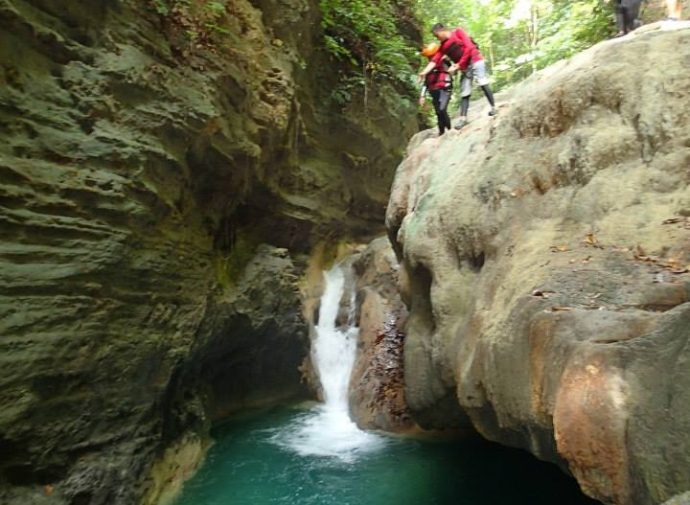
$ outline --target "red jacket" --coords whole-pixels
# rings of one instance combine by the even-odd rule
[[[452,32],[450,37],[441,44],[440,52],[448,56],[453,62],[458,64],[462,72],[466,71],[470,64],[483,60],[483,57],[476,46],[469,37],[463,30],[458,28]]]
[[[447,72],[450,65],[447,59],[444,58],[442,53],[439,50],[430,60],[436,64],[435,68],[430,73],[426,75],[425,84],[428,90],[432,90],[447,89],[451,87],[452,83],[452,76]]]

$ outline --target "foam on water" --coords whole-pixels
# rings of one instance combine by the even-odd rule
[[[321,301],[318,326],[312,348],[312,359],[321,382],[325,403],[302,416],[273,436],[272,441],[303,456],[314,456],[335,457],[346,462],[354,462],[359,455],[380,449],[385,445],[386,439],[377,435],[360,430],[349,417],[348,396],[348,387],[355,360],[358,330],[353,324],[354,318],[353,312],[348,319],[348,324],[342,327],[335,327],[345,288],[345,271],[343,265],[338,265],[324,274],[325,288]],[[351,313],[354,309],[354,290],[350,295]]]

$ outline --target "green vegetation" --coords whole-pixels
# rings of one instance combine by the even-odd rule
[[[344,105],[363,92],[365,101],[370,88],[378,83],[389,82],[402,94],[410,96],[415,84],[415,70],[425,62],[417,54],[420,43],[417,30],[422,26],[424,39],[431,42],[430,26],[440,21],[449,26],[461,26],[476,40],[491,69],[495,88],[500,89],[523,79],[535,71],[582,50],[612,35],[613,29],[611,4],[605,0],[320,0],[326,49],[335,57],[349,66],[331,96]]]
[[[167,16],[172,14],[186,11],[188,13],[205,14],[210,18],[216,18],[222,16],[226,11],[226,6],[224,2],[211,0],[203,0],[199,1],[187,0],[151,0],[153,6],[157,12],[161,15]]]
[[[326,49],[336,58],[349,66],[339,85],[333,92],[332,96],[338,103],[346,104],[355,96],[364,93],[365,106],[370,87],[379,82],[390,82],[399,92],[410,93],[414,84],[414,74],[418,61],[416,54],[418,30],[413,11],[413,0],[321,0],[320,5],[323,16],[322,20]]]
[[[613,32],[611,4],[604,0],[416,0],[416,11],[423,23],[425,39],[431,40],[430,27],[438,21],[450,26],[461,26],[479,43],[480,49],[491,68],[496,88],[499,89],[523,79],[533,72],[582,50],[610,36]]]
[[[176,31],[183,34],[187,43],[185,48],[181,48],[181,52],[188,54],[196,48],[214,49],[215,45],[214,37],[219,34],[228,34],[227,30],[221,26],[220,21],[227,11],[226,0],[149,0],[151,6],[159,15],[163,17],[170,27],[174,27]]]
[[[374,91],[384,96],[411,98],[414,93],[417,69],[425,62],[418,55],[421,28],[425,40],[431,41],[430,26],[436,22],[442,22],[448,26],[461,26],[478,42],[491,70],[495,88],[499,89],[523,79],[533,72],[582,50],[610,36],[613,31],[611,4],[607,0],[320,0],[325,49],[336,59],[342,62],[341,72],[331,93],[332,99],[343,106],[361,98],[366,112],[368,99]],[[221,24],[231,2],[227,0],[148,0],[152,8],[165,19],[170,31],[183,36],[174,38],[181,53],[188,54],[199,48],[213,50],[227,31]]]
[[[216,269],[216,277],[219,285],[225,289],[233,287],[253,257],[260,242],[259,237],[254,234],[248,233],[239,233],[233,240],[232,249],[219,254],[214,261]]]

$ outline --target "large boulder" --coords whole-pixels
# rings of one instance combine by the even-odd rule
[[[683,493],[682,495],[678,495],[674,497],[668,501],[663,504],[666,505],[690,505],[690,492],[686,492],[688,493]]]
[[[603,502],[624,505],[659,504],[690,487],[690,186],[690,29],[670,31],[653,30],[600,44],[579,55],[536,74],[514,89],[509,101],[500,103],[500,116],[491,120],[481,107],[467,128],[438,138],[412,140],[410,153],[398,170],[387,213],[388,231],[408,279],[402,284],[410,309],[405,348],[406,398],[417,420],[425,426],[473,426],[488,439],[525,449],[572,472],[586,493]]]

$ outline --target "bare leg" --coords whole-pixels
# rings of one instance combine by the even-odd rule
[[[669,19],[673,19],[680,20],[681,18],[681,4],[680,0],[667,0],[668,16]]]

